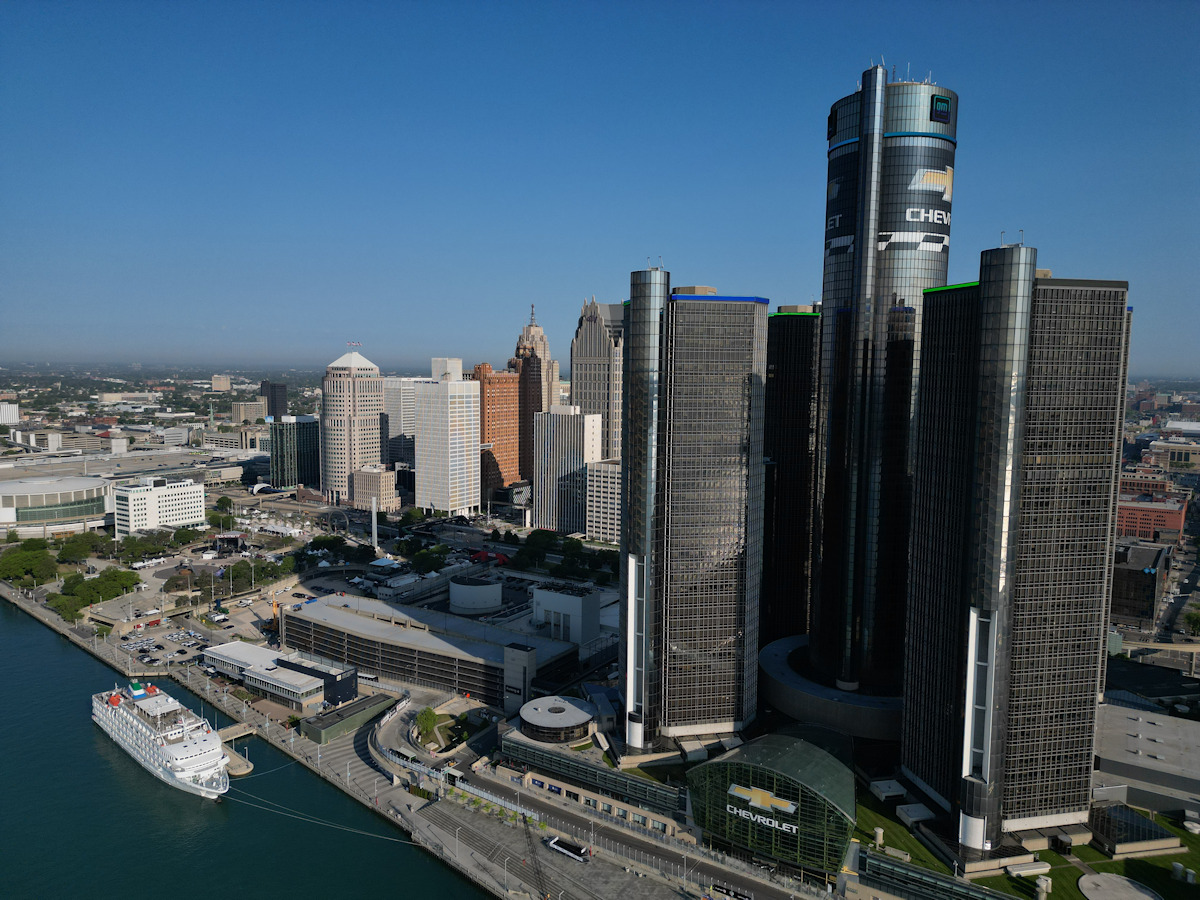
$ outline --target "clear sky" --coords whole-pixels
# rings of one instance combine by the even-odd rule
[[[1128,279],[1134,312],[1133,374],[1200,374],[1200,227],[1200,100],[1195,61],[1200,2],[627,3],[6,1],[0,15],[0,366],[23,361],[135,361],[320,367],[342,354],[351,340],[384,369],[424,369],[432,355],[504,363],[533,304],[565,371],[578,310],[586,296],[613,303],[628,296],[629,271],[663,260],[675,284],[703,284],[784,304],[820,299],[828,110],[874,61],[960,94],[950,281],[975,280],[979,251],[1023,234],[1055,276]]]

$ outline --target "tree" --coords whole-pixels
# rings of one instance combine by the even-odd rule
[[[425,707],[417,715],[416,723],[423,739],[431,735],[437,723],[437,715],[431,707]]]
[[[10,529],[7,534],[7,543],[17,543],[19,540],[19,536],[18,532],[14,529]]]
[[[494,542],[498,542],[502,540],[502,537],[499,529],[493,529],[490,536],[490,540]]]
[[[520,537],[513,531],[507,531],[503,538],[504,543],[508,545],[517,546],[521,543]]]
[[[231,498],[227,496],[220,496],[216,502],[215,507],[218,511],[225,512],[232,510],[233,502]]]
[[[178,544],[183,545],[189,544],[199,539],[201,532],[188,528],[181,528],[174,532],[173,540]]]
[[[1200,610],[1192,609],[1186,609],[1183,614],[1183,624],[1190,634],[1194,636],[1200,635]]]
[[[386,526],[390,524],[388,514],[382,510],[377,510],[376,515],[376,520],[377,524]]]
[[[401,527],[408,527],[421,521],[425,518],[424,513],[419,509],[415,507],[411,507],[403,513],[400,522]]]

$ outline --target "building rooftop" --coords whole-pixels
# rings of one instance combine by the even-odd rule
[[[337,368],[378,369],[378,367],[360,353],[356,351],[351,351],[344,354],[329,364],[327,368]]]
[[[281,654],[266,648],[240,641],[235,641],[210,647],[205,653],[221,659],[232,664],[244,666],[273,666]]]
[[[543,728],[570,728],[582,725],[596,717],[598,710],[594,704],[577,698],[553,695],[528,701],[520,709],[521,720],[531,725]]]
[[[7,496],[24,496],[104,488],[108,483],[105,478],[88,476],[67,476],[55,477],[51,476],[7,481],[0,487],[0,492]]]

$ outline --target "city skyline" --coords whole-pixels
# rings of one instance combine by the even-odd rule
[[[497,8],[462,3],[452,24],[444,7],[301,6],[164,6],[14,3],[0,10],[0,137],[10,149],[2,249],[3,364],[114,362],[322,367],[351,339],[385,370],[420,371],[429,346],[472,362],[502,363],[530,302],[561,357],[585,298],[611,304],[626,297],[625,273],[651,260],[730,294],[768,295],[775,304],[806,304],[821,298],[820,232],[829,100],[855,90],[856,73],[881,60],[898,77],[950,85],[963,101],[949,282],[970,280],[977,248],[1026,237],[1056,277],[1128,278],[1136,314],[1130,374],[1193,375],[1200,322],[1186,311],[1196,269],[1191,218],[1200,183],[1177,151],[1195,142],[1196,87],[1172,75],[1200,13],[1182,2],[1095,8],[1012,6],[968,9],[904,11],[865,3],[851,33],[835,11],[809,7],[643,6]],[[680,66],[656,48],[677,44],[704,56],[706,66]],[[351,323],[330,329],[330,308],[369,314],[371,333]],[[1065,34],[1106,66],[1060,53]],[[630,219],[631,208],[664,211]]]

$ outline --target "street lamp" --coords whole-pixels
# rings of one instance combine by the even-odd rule
[[[456,827],[455,832],[455,859],[458,860],[459,850],[459,832],[462,826],[461,825]]]
[[[510,858],[506,857],[504,863],[504,867],[505,889],[506,893],[508,892],[507,869],[507,864]]]

